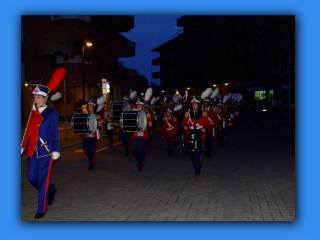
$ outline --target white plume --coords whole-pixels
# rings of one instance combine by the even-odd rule
[[[144,97],[145,101],[149,101],[152,95],[153,91],[151,87],[150,87],[146,90],[145,95],[145,99]]]
[[[97,100],[97,104],[100,105],[105,103],[106,102],[106,98],[103,96],[98,99]]]
[[[219,88],[218,87],[213,91],[212,92],[210,96],[211,99],[215,98],[218,94],[219,92]]]
[[[151,101],[151,105],[155,105],[154,104],[156,101],[156,97],[153,97]]]
[[[164,102],[166,102],[167,98],[166,96],[164,99]]]
[[[204,99],[208,97],[211,93],[213,89],[211,88],[207,88],[203,93],[202,91],[201,98],[202,99]]]
[[[104,110],[104,104],[100,104],[97,109],[97,112],[100,112],[103,108]]]
[[[133,91],[130,95],[130,99],[133,100],[137,97],[137,91]]]
[[[173,111],[178,111],[182,109],[183,107],[181,104],[179,105],[177,105],[174,109]]]
[[[156,101],[159,101],[160,100],[160,96],[159,95],[156,99]]]
[[[242,99],[242,95],[239,93],[237,97],[236,101],[240,102]]]
[[[223,99],[223,103],[226,103],[228,100],[228,95],[225,95]]]
[[[61,93],[60,92],[56,92],[56,93],[52,95],[50,100],[53,101],[55,101],[61,98]]]

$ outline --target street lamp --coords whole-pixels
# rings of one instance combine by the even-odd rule
[[[186,27],[185,27],[174,34],[172,38],[172,92],[174,95],[173,80],[174,79],[173,72],[173,51],[174,47],[173,42],[175,36],[180,32],[188,28],[196,25],[200,25],[200,22],[199,22],[192,24]]]
[[[82,47],[82,75],[83,91],[83,102],[84,104],[86,100],[85,97],[85,87],[84,72],[84,51],[85,45],[89,47],[93,46],[92,45],[92,43],[90,42],[83,42]],[[90,94],[90,89],[89,91],[89,96]]]

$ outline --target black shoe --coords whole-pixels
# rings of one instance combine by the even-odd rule
[[[142,171],[142,168],[140,167],[139,166],[138,171]]]
[[[93,165],[89,165],[88,170],[92,170],[93,169]]]
[[[208,156],[208,158],[212,158],[212,156]]]
[[[55,196],[57,192],[57,190],[55,187],[52,191],[51,195],[48,200],[48,205],[51,206],[55,201]]]
[[[199,171],[195,171],[195,175],[199,175],[201,173]]]
[[[130,154],[125,154],[125,157],[128,157],[129,155]]]
[[[43,217],[45,214],[46,213],[35,213],[37,214],[34,216],[35,219],[39,219]]]

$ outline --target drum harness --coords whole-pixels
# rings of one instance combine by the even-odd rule
[[[169,130],[168,127],[166,130],[168,130],[170,131],[174,129],[174,127],[168,122],[167,117],[165,118],[168,125],[169,126]]]

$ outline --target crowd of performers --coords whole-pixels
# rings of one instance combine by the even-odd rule
[[[242,98],[241,94],[229,94],[223,97],[219,93],[219,89],[208,88],[199,96],[188,96],[187,90],[183,98],[178,92],[173,96],[165,96],[163,100],[158,97],[152,97],[152,88],[147,88],[143,98],[137,98],[137,92],[133,91],[130,95],[124,95],[122,101],[116,102],[106,102],[106,98],[90,99],[82,108],[82,113],[75,112],[72,118],[72,130],[83,138],[83,149],[89,161],[88,171],[94,168],[98,143],[100,138],[100,130],[104,130],[109,140],[109,148],[113,145],[114,129],[119,128],[119,138],[124,146],[124,156],[129,157],[131,153],[137,161],[138,171],[142,171],[145,165],[148,146],[152,145],[152,135],[156,131],[158,121],[161,126],[161,132],[162,144],[167,143],[166,154],[169,159],[175,152],[175,146],[182,146],[182,151],[184,155],[188,153],[196,175],[201,173],[202,152],[209,158],[213,158],[213,151],[214,137],[217,136],[217,142],[222,148],[224,136],[238,123],[239,112],[238,107]],[[21,145],[21,154],[27,149],[28,161],[28,177],[30,182],[38,191],[38,206],[35,218],[41,218],[47,213],[47,206],[54,203],[57,190],[54,184],[49,183],[54,161],[60,157],[60,147],[58,125],[59,114],[57,110],[48,107],[48,103],[61,97],[60,93],[51,96],[51,92],[56,88],[64,77],[65,69],[61,68],[54,73],[48,86],[34,84],[32,93],[33,104]]]
[[[151,99],[152,93],[152,88],[148,88],[143,98],[137,98],[136,90],[129,95],[124,95],[122,101],[106,104],[103,97],[95,101],[91,99],[87,104],[86,111],[88,107],[93,101],[95,108],[95,113],[99,112],[101,117],[97,116],[97,133],[102,126],[106,133],[109,139],[109,147],[112,147],[113,139],[113,133],[115,128],[119,128],[119,138],[124,146],[124,156],[128,157],[131,153],[137,160],[138,171],[142,171],[145,163],[147,151],[152,141],[152,136],[157,127],[157,123],[160,123],[161,129],[162,144],[167,143],[167,148],[166,152],[169,159],[173,154],[179,141],[179,153],[182,145],[182,151],[184,155],[188,153],[194,168],[196,176],[201,173],[201,161],[203,152],[209,158],[213,158],[213,148],[215,136],[218,145],[222,147],[224,138],[233,128],[238,123],[239,109],[239,103],[242,99],[241,94],[236,93],[234,94],[230,93],[223,97],[219,93],[219,89],[208,88],[199,96],[188,96],[187,90],[182,98],[178,91],[174,96],[166,96],[161,101],[159,96]],[[89,159],[89,170],[93,168],[95,160],[97,140],[90,142],[86,142],[86,139],[91,138],[99,139],[99,134],[91,134],[90,138],[88,135],[83,135],[84,140],[83,144],[83,148]],[[136,110],[145,112],[143,121]],[[132,126],[127,122],[132,119],[136,124]],[[136,125],[145,126],[142,130]],[[127,115],[129,119],[125,119]]]

